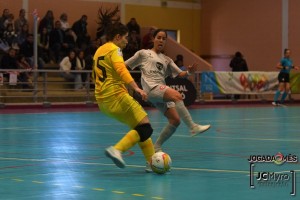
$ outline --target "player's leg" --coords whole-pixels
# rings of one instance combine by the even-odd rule
[[[278,81],[279,83],[277,91],[275,93],[274,98],[274,102],[273,100],[272,105],[276,106],[280,105],[279,104],[278,100],[280,96],[283,92],[285,88],[285,83],[284,83],[286,78],[284,73],[279,73],[278,76]]]
[[[156,152],[161,151],[161,147],[163,143],[171,137],[176,130],[180,123],[180,118],[175,108],[175,103],[171,101],[169,102],[163,102],[164,94],[169,87],[164,85],[161,86],[158,86],[149,92],[148,97],[150,102],[167,118],[169,123],[164,127],[160,133],[158,138],[155,143],[155,150]]]
[[[281,97],[280,104],[283,104],[286,98],[290,91],[290,83],[289,82],[285,82],[284,91]]]
[[[146,118],[148,122],[141,123],[137,125],[134,129],[137,131],[140,137],[139,145],[144,155],[146,162],[148,162],[151,158],[151,157],[154,153],[154,148],[151,137],[153,130],[149,122],[148,117]]]
[[[210,125],[201,125],[194,123],[194,122],[187,108],[185,107],[181,94],[177,91],[173,89],[168,87],[165,92],[164,95],[164,101],[171,101],[175,102],[175,108],[177,111],[182,120],[189,128],[192,136],[196,135],[205,131],[209,129],[210,127]]]
[[[146,163],[146,167],[145,171],[148,172],[152,172],[152,170],[150,166],[149,165],[152,155],[155,153],[153,143],[151,137],[153,130],[149,122],[148,118],[145,119],[147,119],[146,123],[145,121],[142,121],[136,128],[135,126],[135,130],[137,130],[141,138],[140,142],[138,143],[140,148],[141,149],[145,159]]]
[[[122,153],[126,151],[132,147],[137,143],[138,143],[144,155],[146,162],[150,161],[151,157],[154,153],[154,148],[151,137],[153,130],[149,122],[144,124],[141,124],[135,127],[135,129],[128,132],[117,144],[112,147],[110,147],[106,150],[112,150],[110,151],[117,152],[115,151]],[[109,156],[108,154],[108,157],[112,158],[116,165],[121,168],[125,167],[125,163],[122,158],[118,155],[118,157],[114,159],[114,156]]]
[[[133,128],[132,130],[131,130],[113,146],[106,149],[105,154],[113,160],[113,161],[118,167],[123,168],[125,167],[125,163],[122,157],[122,153],[126,151],[132,147],[137,143],[146,139],[148,139],[148,135],[152,135],[152,129],[149,123],[148,129],[147,133],[141,134],[140,128],[134,128],[132,127],[139,127],[141,122],[145,123],[149,122],[147,114],[138,102],[135,101],[130,95],[126,94],[121,98],[117,100],[113,100],[109,102],[110,106],[109,106],[102,102],[98,104],[101,110],[106,114],[129,126]],[[128,108],[124,111],[124,107]],[[152,145],[153,153],[154,149]]]
[[[166,109],[164,113],[165,116],[168,120],[168,124],[164,127],[160,133],[160,134],[156,141],[154,146],[155,150],[155,152],[162,151],[162,150],[161,146],[171,137],[176,130],[180,123],[180,118],[174,106],[176,105],[172,102],[173,105],[175,105],[171,107]]]
[[[278,106],[279,104],[278,100],[281,94],[283,94],[283,93],[285,86],[284,82],[279,82],[279,85],[277,91],[275,93],[274,97],[274,101],[271,103],[275,106]]]
[[[280,104],[283,104],[285,99],[290,91],[289,74],[286,73],[285,76],[283,90],[282,96],[280,102]]]

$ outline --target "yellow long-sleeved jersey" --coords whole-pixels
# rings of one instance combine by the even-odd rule
[[[125,85],[133,81],[133,79],[126,67],[124,63],[124,59],[123,58],[121,49],[112,42],[108,42],[97,49],[93,59],[94,61],[93,69],[93,73],[95,84],[95,92],[96,100],[110,100],[106,98],[114,98],[125,92],[128,92]]]

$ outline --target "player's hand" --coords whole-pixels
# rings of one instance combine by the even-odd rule
[[[136,88],[136,91],[141,97],[143,101],[147,101],[148,100],[148,96],[146,92],[145,91],[138,88],[137,90]]]
[[[297,66],[294,67],[295,70],[299,70],[299,67]]]
[[[188,66],[187,69],[189,72],[190,73],[195,73],[196,69],[197,71],[198,64],[197,63],[193,63],[193,64]]]

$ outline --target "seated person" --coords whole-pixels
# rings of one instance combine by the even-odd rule
[[[76,55],[74,50],[71,50],[68,55],[69,56],[64,57],[60,63],[61,76],[65,78],[66,81],[71,82],[69,81],[74,81],[74,89],[77,90],[82,89],[83,86],[82,85],[81,73],[76,73],[71,71],[74,70],[76,70]]]
[[[33,68],[27,61],[25,56],[21,54],[19,54],[17,60],[18,68],[26,70],[27,71],[21,72],[20,73],[18,79],[22,84],[23,88],[33,89],[32,80],[32,74],[31,70],[33,70]]]
[[[0,65],[2,70],[3,69],[7,69],[6,73],[5,71],[4,74],[4,81],[10,82],[11,85],[16,85],[10,80],[12,77],[13,76],[17,76],[17,77],[16,81],[21,83],[22,88],[28,89],[26,88],[31,88],[28,79],[24,73],[20,73],[17,69],[20,69],[19,66],[18,60],[16,56],[16,50],[12,48],[11,47],[8,51],[8,53],[3,56]],[[11,68],[11,72],[10,70]]]
[[[14,74],[19,75],[19,72],[13,70],[19,69],[18,68],[18,67],[16,55],[16,50],[12,48],[10,48],[6,54],[4,54],[1,60],[0,68],[2,69],[6,69],[8,70],[4,72],[4,76],[3,76],[5,81],[9,81],[10,75],[10,73]],[[12,71],[9,70],[12,69]]]

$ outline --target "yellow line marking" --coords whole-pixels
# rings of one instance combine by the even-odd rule
[[[31,181],[34,183],[39,184],[43,184],[45,182],[37,181]]]
[[[18,182],[23,182],[25,180],[19,179],[11,179]]]
[[[131,194],[134,196],[144,197],[146,195],[140,194]]]
[[[94,188],[91,190],[101,191],[105,191],[105,189],[101,188]]]
[[[118,191],[113,190],[112,192],[118,194],[124,194],[126,192]]]

